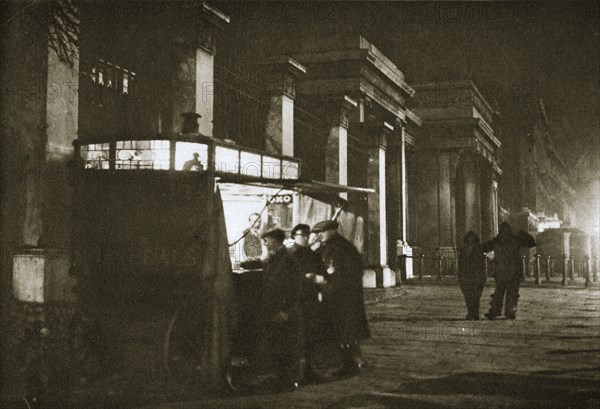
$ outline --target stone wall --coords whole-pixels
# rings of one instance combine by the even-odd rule
[[[0,160],[2,168],[2,210],[0,215],[2,256],[2,282],[1,289],[3,302],[10,298],[10,287],[12,267],[12,256],[21,245],[36,246],[43,229],[41,215],[43,202],[41,188],[38,182],[42,175],[47,135],[46,105],[48,65],[47,48],[47,34],[45,22],[45,9],[41,3],[34,7],[26,3],[19,5],[14,3],[4,9],[8,23],[2,26],[2,59],[0,80],[2,96],[0,128],[2,135],[1,139]]]

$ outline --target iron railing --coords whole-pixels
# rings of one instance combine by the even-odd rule
[[[533,279],[534,284],[559,282],[563,285],[580,283],[582,278],[585,286],[590,286],[592,282],[597,282],[600,274],[600,261],[598,257],[582,256],[577,257],[559,256],[544,256],[540,254],[522,256],[522,269],[526,279]],[[434,277],[438,281],[442,281],[446,277],[456,277],[458,269],[458,258],[454,255],[442,255],[434,251],[418,253],[412,256],[402,254],[398,258],[398,263],[401,269],[406,265],[406,259],[412,259],[414,277],[421,282],[425,277]],[[494,274],[494,262],[486,257],[486,275],[491,278]]]

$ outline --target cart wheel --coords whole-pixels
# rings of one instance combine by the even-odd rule
[[[163,347],[163,361],[170,378],[180,383],[187,384],[191,386],[200,387],[209,382],[209,372],[207,366],[209,355],[210,335],[211,327],[206,316],[206,309],[201,307],[192,307],[188,306],[177,311],[168,324]]]

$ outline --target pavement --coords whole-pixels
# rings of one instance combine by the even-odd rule
[[[206,398],[189,401],[154,403],[142,406],[146,409],[271,408],[342,409],[383,408],[600,408],[600,289],[595,285],[587,289],[579,283],[573,286],[537,285],[527,283],[522,287],[517,319],[513,321],[500,318],[493,321],[465,321],[466,310],[457,284],[449,280],[442,283],[416,282],[395,288],[366,290],[367,308],[372,337],[363,343],[363,354],[368,364],[359,377],[346,379],[332,379],[322,384],[305,386],[288,393]],[[489,282],[482,297],[481,316],[486,310],[494,287]]]
[[[466,308],[455,278],[446,276],[441,283],[433,276],[411,281],[399,287],[365,290],[365,300],[372,337],[363,343],[362,348],[367,365],[358,377],[339,379],[332,376],[332,371],[340,364],[336,350],[324,347],[319,351],[319,371],[328,380],[322,384],[303,386],[294,392],[252,394],[205,397],[178,385],[170,389],[157,385],[107,380],[105,385],[97,385],[83,393],[75,391],[73,407],[89,409],[137,408],[152,409],[267,409],[304,408],[308,409],[457,408],[600,408],[600,289],[596,280],[586,289],[583,279],[576,279],[563,286],[557,281],[536,285],[530,279],[522,284],[517,320],[465,321]],[[493,287],[490,279],[481,299],[481,317],[487,309]],[[6,407],[24,408],[29,406],[17,403]]]

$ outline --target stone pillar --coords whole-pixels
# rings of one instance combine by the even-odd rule
[[[230,21],[228,16],[215,9],[203,3],[202,7],[201,20],[198,25],[198,29],[192,38],[188,38],[179,44],[178,55],[178,68],[173,79],[173,95],[171,116],[172,120],[171,128],[173,132],[183,132],[184,118],[181,114],[188,113],[194,113],[198,115],[197,119],[198,127],[197,132],[207,136],[213,136],[214,98],[214,57],[216,53],[216,39],[218,30]],[[190,128],[184,130],[190,133]],[[159,129],[163,126],[159,125]]]
[[[413,253],[411,248],[408,243],[408,178],[407,171],[406,132],[404,124],[401,124],[400,131],[400,237],[397,251],[399,256],[404,256],[404,269],[407,279],[413,278],[413,262],[412,257]]]
[[[267,117],[265,133],[266,135],[265,147],[266,151],[271,153],[290,156],[294,156],[294,112],[295,84],[296,78],[306,73],[306,68],[296,61],[290,58],[280,58],[269,60],[265,62],[267,69],[268,81],[268,90],[270,94],[269,109]]]
[[[184,114],[190,114],[194,113],[198,115],[198,128],[193,131],[208,136],[212,136],[213,132],[212,122],[213,118],[214,54],[206,49],[181,46],[179,53],[179,63],[173,83],[172,121],[173,120],[172,128],[173,132],[190,132],[184,126]]]
[[[32,274],[37,276],[40,282],[36,292],[41,296],[29,300],[38,302],[57,301],[74,301],[74,279],[70,274],[73,244],[73,194],[71,182],[71,167],[74,151],[73,142],[77,137],[78,131],[79,101],[78,97],[79,79],[79,50],[74,42],[64,44],[60,58],[52,38],[39,37],[44,64],[34,69],[39,77],[39,84],[45,92],[40,95],[37,115],[41,116],[40,125],[35,135],[26,135],[28,151],[23,168],[24,197],[21,203],[25,206],[22,230],[22,244],[39,248],[27,254],[14,254],[12,260],[12,282],[15,296],[22,297],[16,299],[28,300],[27,294],[17,291],[21,283],[30,289]],[[55,28],[50,25],[50,33]]]
[[[471,231],[475,232],[481,238],[481,206],[479,164],[476,159],[471,157],[466,159],[462,164],[462,172],[464,203],[463,228],[459,237],[461,238],[466,232]]]
[[[374,135],[370,135],[371,143],[369,149],[369,162],[367,172],[367,180],[368,187],[375,189],[377,193],[368,195],[368,261],[370,266],[374,267],[381,278],[379,281],[383,287],[387,287],[395,285],[395,273],[391,271],[388,265],[388,252],[386,215],[387,211],[386,206],[386,168],[385,170],[387,141],[394,127],[384,121],[383,126],[373,129],[379,132],[375,140]]]
[[[496,200],[497,191],[495,186],[497,185],[494,179],[494,173],[491,168],[487,168],[482,172],[481,179],[481,202],[482,236],[480,237],[482,241],[489,240],[495,236],[497,229],[497,221]]]
[[[44,197],[43,226],[43,241],[52,247],[69,248],[71,241],[71,214],[72,200],[71,187],[69,179],[69,165],[73,157],[73,141],[77,139],[78,127],[78,109],[79,103],[77,90],[79,85],[79,65],[77,59],[71,67],[60,61],[57,55],[53,50],[49,50],[48,57],[48,93],[46,105],[46,142],[44,172],[40,176],[41,185],[45,191]],[[53,95],[51,88],[58,83],[57,95]]]
[[[196,50],[192,47],[186,47],[181,44],[177,54],[178,62],[178,66],[174,74],[173,85],[173,94],[171,110],[172,125],[171,127],[173,132],[188,132],[184,126],[184,113],[196,113],[196,74],[197,66],[196,57],[197,59]]]
[[[439,230],[438,247],[454,247],[453,221],[452,196],[452,190],[451,157],[451,153],[442,151],[437,155],[438,171],[438,220]]]
[[[195,112],[201,116],[198,121],[199,125],[199,133],[208,136],[213,136],[214,100],[213,101],[214,89],[214,53],[202,48],[196,49],[196,61],[195,90],[196,94],[195,99]]]
[[[593,264],[592,241],[592,237],[586,233],[584,240],[585,250],[585,256],[584,256],[586,272],[586,280],[589,284],[589,279],[592,275],[593,271]]]
[[[562,270],[563,276],[562,281],[562,285],[565,285],[569,270],[570,248],[570,240],[571,232],[563,232],[563,238],[562,242],[563,246],[563,266]]]
[[[343,185],[348,185],[348,138],[349,114],[353,109],[357,107],[357,102],[345,95],[341,101],[333,101],[328,104],[333,118],[326,146],[326,158],[325,162],[326,170],[326,182]],[[347,193],[340,193],[340,196],[347,200]]]
[[[494,174],[494,179],[492,182],[492,212],[493,218],[492,222],[493,226],[493,236],[496,236],[498,234],[499,226],[499,215],[498,192],[498,187],[497,174]]]
[[[449,155],[449,171],[450,195],[451,221],[450,223],[451,227],[452,245],[455,250],[458,246],[458,244],[462,239],[462,237],[458,237],[457,226],[458,225],[456,196],[458,194],[462,195],[462,192],[457,192],[458,167],[460,160],[460,155],[456,152],[451,152]]]

